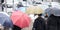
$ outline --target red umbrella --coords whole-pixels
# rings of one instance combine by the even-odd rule
[[[30,19],[27,14],[24,13],[20,11],[14,11],[11,16],[11,18],[13,22],[13,24],[21,28],[24,28],[29,26],[31,20]]]

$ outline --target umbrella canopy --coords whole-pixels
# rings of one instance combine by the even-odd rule
[[[5,12],[0,12],[1,13],[2,13],[9,17],[9,15]]]
[[[60,16],[60,9],[59,9],[55,7],[51,7],[51,8],[46,9],[46,13],[49,15],[54,14],[52,15],[59,16]]]
[[[23,28],[28,27],[30,23],[30,19],[27,14],[24,13],[20,11],[14,11],[11,16],[11,18],[13,22],[13,24],[21,28]]]
[[[28,8],[27,6],[26,13],[29,14],[34,14],[34,6],[29,6]]]
[[[4,13],[0,13],[0,24],[4,26],[5,27],[13,27],[13,24],[10,18],[11,17],[9,17],[5,14]]]
[[[25,13],[26,9],[26,7],[20,7],[15,10],[19,10]]]
[[[40,14],[45,12],[39,7],[41,6],[35,6],[34,9],[35,13],[34,11],[35,14]]]
[[[41,7],[40,9],[40,6],[29,6],[26,11],[26,13],[31,14],[40,14],[44,12]]]
[[[45,11],[45,16],[47,12],[48,16],[50,16],[50,9],[52,8],[47,8]]]

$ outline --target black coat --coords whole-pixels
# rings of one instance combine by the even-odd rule
[[[59,17],[52,15],[48,18],[47,24],[48,26],[47,25],[47,30],[60,30],[60,17],[58,16]]]
[[[39,18],[35,19],[33,26],[33,29],[38,30],[45,30],[45,22],[43,18],[41,17],[37,17]]]
[[[14,25],[12,29],[13,30],[21,30],[21,28],[15,25]]]
[[[57,18],[57,30],[60,30],[60,16],[58,17]]]

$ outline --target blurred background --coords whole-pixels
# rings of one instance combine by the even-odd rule
[[[34,17],[34,14],[38,14],[42,12],[43,12],[42,18],[43,16],[43,19],[45,15],[45,11],[47,8],[54,7],[59,8],[60,10],[60,0],[0,0],[0,12],[4,12],[8,13],[9,16],[11,16],[12,12],[16,11],[14,10],[19,10],[23,12],[24,13],[28,14],[31,19],[31,23],[30,23],[29,27],[24,28],[21,30],[32,30],[33,24],[34,21],[36,17]]]
[[[60,0],[1,0],[4,1],[2,4],[0,3],[0,8],[2,9],[0,11],[3,11],[9,13],[10,14],[10,12],[12,12],[13,10],[20,10],[26,13],[26,10],[28,7],[30,7],[30,6],[40,6],[40,8],[42,8],[44,10],[49,7],[50,4],[52,7],[58,7],[59,8],[60,5]],[[1,1],[0,1],[1,2]],[[3,7],[3,8],[2,8]]]

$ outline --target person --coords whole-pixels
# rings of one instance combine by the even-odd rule
[[[4,1],[5,0],[0,0],[1,5]]]
[[[12,30],[21,30],[21,28],[15,25],[14,24]]]
[[[42,14],[38,14],[38,18],[36,18],[33,25],[33,29],[31,30],[45,30],[45,22],[43,18],[42,17],[41,18]]]
[[[46,12],[45,18],[48,18],[48,14]]]
[[[47,20],[47,30],[60,30],[60,9],[55,7],[50,7],[52,8],[49,8],[45,11],[47,12],[49,16]]]
[[[47,20],[47,30],[57,30],[57,17],[52,14],[52,15],[49,16]]]
[[[46,27],[45,25],[46,29],[47,30],[47,25],[48,13],[46,13],[44,17],[45,21],[45,22]]]
[[[57,30],[60,30],[60,16],[57,16]]]
[[[18,9],[20,7],[23,7],[22,1],[21,3],[20,1],[17,5]]]
[[[4,0],[0,0],[0,5],[1,3],[0,7],[2,8],[2,12],[4,10],[3,6]]]

